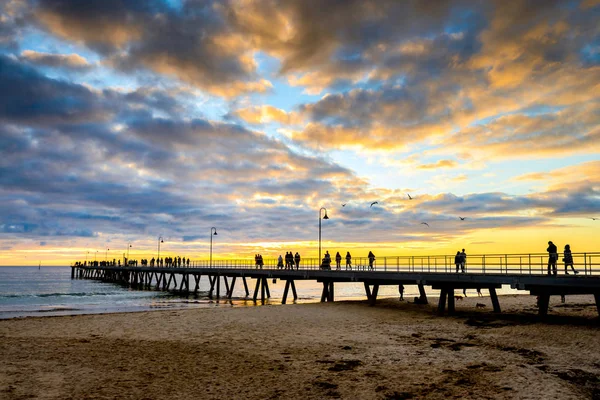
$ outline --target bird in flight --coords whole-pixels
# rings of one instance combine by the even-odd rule
[[[411,194],[407,194],[407,195],[410,201],[411,200],[414,199],[409,195]]]
[[[428,223],[426,222],[422,222],[420,223],[429,227]]]
[[[345,207],[347,203],[343,203],[345,204],[341,204],[342,207]]]
[[[598,218],[593,218],[593,217],[590,219],[594,220],[598,220]]]
[[[374,203],[373,201],[370,205],[370,207],[371,207],[376,204],[378,204],[378,203],[376,200]]]
[[[459,217],[461,221],[465,220],[466,217],[460,217],[459,215]]]

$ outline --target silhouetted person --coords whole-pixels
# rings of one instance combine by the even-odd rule
[[[301,261],[301,257],[297,251],[296,254],[294,256],[295,265],[297,270],[299,269],[300,261]]]
[[[477,288],[476,290],[477,290],[478,297],[482,297],[483,296],[481,292],[481,288]]]
[[[336,263],[336,270],[340,270],[341,268],[341,260],[342,258],[339,252],[337,252],[335,257]]]
[[[399,286],[400,301],[404,301],[404,287],[401,283]]]
[[[557,263],[558,257],[556,244],[555,246],[552,241],[549,241],[548,244],[547,252],[549,253],[548,266],[548,275],[552,275],[552,273],[555,277],[557,274]]]
[[[191,266],[190,265],[190,259],[188,256],[187,261],[187,267]]]
[[[369,263],[369,268],[370,270],[374,270],[374,265],[375,255],[374,255],[371,250],[368,255]]]
[[[570,249],[570,245],[566,244],[564,250],[564,254],[563,252],[564,257],[563,260],[565,268],[565,274],[568,274],[568,266],[571,266],[572,270],[574,274],[578,274],[578,271],[574,269],[573,263],[573,259],[572,254]]]
[[[456,274],[457,272],[458,274],[461,263],[461,256],[460,251],[457,251],[456,255],[455,256],[455,260],[454,260],[456,268]]]
[[[465,248],[464,250],[463,248],[460,254],[461,261],[460,265],[462,274],[463,273],[465,273],[465,269],[466,261],[467,256],[465,252]]]
[[[322,269],[326,269],[329,270],[330,268],[331,261],[331,257],[328,251],[327,250],[322,261]]]
[[[346,261],[346,270],[350,270],[352,269],[351,262],[351,255],[348,251],[345,257]]]
[[[467,296],[466,290],[468,289],[464,288],[463,289],[463,294],[466,298]],[[458,273],[458,270],[457,271]]]
[[[283,262],[283,258],[280,254],[278,258],[278,263],[277,265],[278,269],[283,269],[284,265]]]

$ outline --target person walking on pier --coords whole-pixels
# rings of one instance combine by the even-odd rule
[[[346,261],[346,270],[352,270],[351,261],[352,258],[350,253],[348,251],[345,257]]]
[[[567,266],[571,266],[572,270],[574,274],[578,274],[578,271],[574,269],[573,263],[573,259],[569,244],[568,244],[566,245],[565,246],[563,256],[565,257],[561,260],[563,260],[565,268],[565,274],[569,274]]]
[[[465,250],[463,247],[461,254],[460,252],[461,264],[460,262],[461,272],[464,273],[465,273],[466,260],[467,256],[465,252]]]
[[[370,270],[374,270],[374,261],[376,257],[375,256],[372,252],[373,251],[369,251],[368,257],[369,261],[369,268]]]
[[[401,283],[399,286],[400,301],[404,301],[404,287]]]
[[[456,255],[455,256],[455,260],[454,260],[456,268],[456,274],[457,272],[458,274],[461,263],[461,256],[460,251],[457,251]]]
[[[336,263],[336,270],[341,270],[341,260],[342,258],[339,252],[337,252],[335,257]]]
[[[277,268],[279,269],[283,269],[284,268],[283,259],[283,258],[280,254],[278,258]]]
[[[297,251],[296,254],[295,253],[294,258],[296,269],[297,270],[299,269],[300,261],[301,261],[301,257]]]
[[[548,244],[547,252],[549,253],[548,266],[548,275],[552,275],[556,276],[557,274],[557,263],[558,257],[557,248],[555,244],[554,245],[552,241],[549,241]]]

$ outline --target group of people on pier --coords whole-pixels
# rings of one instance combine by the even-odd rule
[[[165,267],[169,268],[169,267],[173,268],[178,267],[190,267],[190,258],[184,258],[178,257],[174,257],[156,258],[158,259],[153,258],[150,260],[149,265],[151,267]],[[148,266],[148,260],[142,260],[142,266]]]
[[[324,257],[321,261],[320,269],[331,269],[331,263],[332,261],[331,256],[327,250]],[[374,270],[375,266],[375,256],[373,252],[369,250],[368,259],[368,266],[369,270]],[[351,252],[347,252],[345,258],[345,266],[346,270],[352,270],[352,257],[350,253]],[[342,258],[341,254],[337,251],[335,258],[336,270],[342,270],[341,266]],[[358,265],[357,267],[359,268],[362,266]]]
[[[462,251],[457,251],[455,258],[456,273],[458,273],[460,268],[462,273],[465,273],[466,260],[467,256],[465,252],[465,249],[462,249]]]
[[[557,246],[551,241],[549,241],[547,250],[545,250],[549,253],[548,266],[548,275],[557,276],[557,264],[559,256]],[[569,244],[566,244],[564,248],[562,262],[563,260],[565,271],[565,275],[569,274],[568,269],[569,265],[571,267],[572,271],[575,275],[579,273],[574,267],[574,263],[572,253]]]
[[[301,257],[299,253],[297,251],[294,255],[290,250],[290,252],[286,252],[285,259],[280,255],[279,255],[278,259],[277,268],[280,269],[293,269],[295,265],[296,270],[298,270],[300,265]],[[284,264],[284,260],[285,262],[285,267]]]
[[[102,267],[113,266],[111,267],[117,266],[121,267],[121,262],[113,259],[112,261],[90,261],[88,262],[87,260],[83,262],[79,261],[74,262],[74,266],[84,267],[88,266],[93,267]]]

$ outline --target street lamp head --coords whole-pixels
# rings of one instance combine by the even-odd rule
[[[217,235],[217,231],[215,229],[214,234],[215,235]]]
[[[323,218],[325,220],[329,219],[328,214],[327,216],[327,212],[325,212],[325,214]]]
[[[160,242],[163,243],[165,242],[161,239]]]

